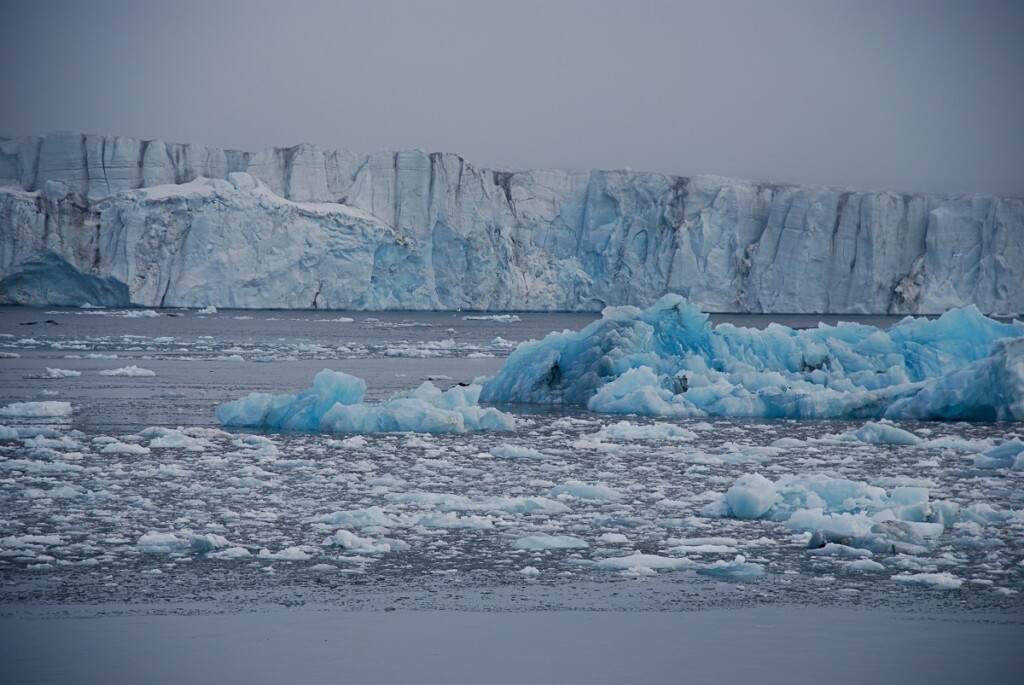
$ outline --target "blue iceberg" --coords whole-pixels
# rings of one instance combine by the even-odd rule
[[[666,295],[646,311],[633,307],[607,308],[602,318],[578,332],[564,331],[518,346],[495,377],[484,384],[480,400],[491,403],[525,403],[582,406],[594,412],[659,416],[721,416],[808,419],[830,418],[1001,421],[1024,421],[1024,323],[1001,323],[984,316],[975,306],[953,309],[936,319],[908,318],[885,330],[853,322],[798,331],[775,323],[761,331],[727,324],[713,326],[699,308],[678,295]]]
[[[315,431],[335,433],[413,432],[432,433],[460,433],[485,430],[515,430],[515,418],[496,409],[480,407],[478,401],[481,390],[479,385],[457,386],[443,392],[428,381],[416,389],[384,402],[364,403],[366,385],[364,380],[345,373],[324,369],[315,376],[313,386],[295,395],[275,395],[264,393],[252,393],[246,397],[218,406],[217,419],[226,427],[295,431]]]

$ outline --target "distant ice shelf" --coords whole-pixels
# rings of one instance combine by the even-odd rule
[[[936,313],[971,304],[988,314],[1018,314],[1024,299],[1024,200],[983,195],[955,197],[762,183],[711,176],[681,177],[629,171],[495,171],[478,168],[456,155],[408,150],[361,155],[304,145],[254,153],[109,136],[55,133],[42,137],[0,138],[0,303],[71,305],[443,310],[599,311],[610,304],[648,306],[667,293],[683,295],[706,311],[785,313]]]

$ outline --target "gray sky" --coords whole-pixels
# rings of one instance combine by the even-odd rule
[[[42,134],[55,129],[116,134],[250,150],[306,142],[364,152],[401,147],[457,152],[477,165],[500,168],[631,168],[685,175],[712,173],[759,179],[899,189],[1024,195],[1024,2],[921,0],[758,0],[612,2],[607,0],[479,1],[254,2],[217,0],[167,2],[0,0],[0,135]]]

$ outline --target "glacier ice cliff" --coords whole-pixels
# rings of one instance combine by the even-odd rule
[[[649,305],[666,293],[679,293],[709,312],[932,313],[971,304],[990,314],[1018,313],[1024,300],[1024,200],[981,195],[956,197],[758,183],[712,176],[681,177],[629,171],[494,171],[477,168],[456,155],[406,150],[363,155],[303,145],[251,153],[120,137],[55,132],[44,137],[0,138],[0,302],[35,304],[91,303],[116,305],[366,309],[599,310],[608,305]]]
[[[542,340],[523,343],[511,354],[496,376],[485,383],[479,400],[494,403],[526,403],[583,406],[594,412],[662,416],[722,416],[802,419],[847,418],[1000,421],[1024,421],[1024,322],[1002,323],[982,315],[976,306],[954,309],[933,320],[909,317],[885,330],[852,322],[797,331],[774,323],[763,331],[723,324],[713,327],[697,306],[671,293],[646,310],[630,306],[606,308],[602,318],[578,332],[552,333]],[[865,427],[864,441],[898,441],[901,437],[890,430]]]

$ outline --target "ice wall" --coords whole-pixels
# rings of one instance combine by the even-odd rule
[[[362,155],[304,145],[250,153],[119,137],[56,133],[42,137],[0,139],[0,301],[50,304],[53,290],[27,288],[48,260],[110,290],[111,278],[125,286],[133,303],[148,306],[298,307],[388,309],[594,310],[613,304],[647,305],[672,291],[711,311],[877,313],[931,313],[973,303],[986,313],[1018,313],[1024,300],[1024,200],[984,196],[949,197],[768,184],[709,176],[679,177],[629,171],[493,171],[477,168],[455,155],[406,150]]]

